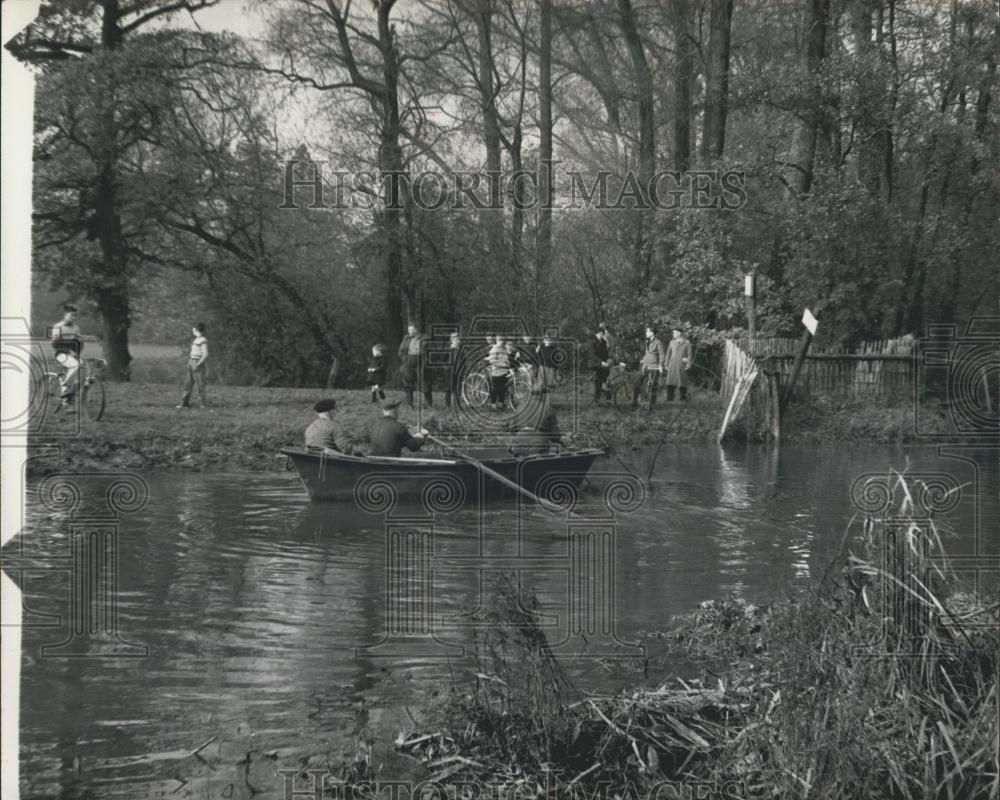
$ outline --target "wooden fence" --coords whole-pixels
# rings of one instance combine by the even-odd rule
[[[889,400],[912,396],[916,370],[913,354],[914,342],[912,336],[899,339],[863,342],[850,353],[845,348],[817,346],[811,348],[802,366],[794,388],[794,395],[828,396],[840,398]],[[725,435],[726,427],[742,417],[752,428],[769,427],[773,421],[775,399],[773,388],[769,393],[766,374],[778,372],[782,388],[788,379],[795,356],[801,345],[800,340],[772,338],[734,341],[726,340],[720,393],[727,404],[726,418],[720,431],[720,439]]]
[[[900,399],[912,395],[915,373],[915,364],[913,356],[914,341],[911,336],[898,339],[881,340],[861,343],[852,350],[840,347],[812,346],[801,369],[794,390],[799,396],[818,395],[850,399]],[[798,339],[766,339],[744,340],[739,343],[740,348],[759,362],[763,369],[779,372],[786,381],[800,343]]]

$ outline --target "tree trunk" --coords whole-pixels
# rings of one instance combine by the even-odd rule
[[[101,252],[101,262],[96,268],[91,293],[96,302],[104,324],[105,350],[108,362],[108,378],[113,381],[129,381],[131,357],[129,351],[130,308],[127,258],[123,248],[118,188],[116,142],[118,137],[114,113],[114,101],[110,94],[112,87],[102,86],[98,88],[98,101],[101,105],[99,117],[102,131],[94,192],[94,226]],[[117,49],[122,43],[122,32],[119,25],[121,15],[119,0],[102,0],[102,46],[109,51]]]
[[[673,35],[675,53],[674,76],[674,126],[673,159],[675,169],[681,172],[690,169],[691,144],[692,90],[693,68],[692,10],[689,0],[673,0],[671,7]]]
[[[538,184],[539,188],[538,235],[536,263],[534,282],[534,311],[537,324],[540,315],[539,296],[541,280],[547,275],[551,256],[552,238],[552,207],[554,188],[552,134],[552,87],[551,70],[552,48],[552,0],[540,0],[539,85],[539,115],[540,119],[539,168]]]
[[[707,164],[721,157],[724,152],[727,111],[731,29],[733,0],[711,0],[710,27],[708,50],[705,105],[701,149],[702,161]]]
[[[129,381],[131,356],[128,348],[130,317],[130,302],[127,287],[120,284],[112,286],[99,286],[94,289],[94,298],[103,323],[104,332],[103,347],[105,357],[108,361],[109,379],[115,381]]]
[[[881,184],[880,149],[881,127],[879,117],[878,99],[882,89],[873,86],[867,77],[874,51],[872,40],[872,0],[852,0],[850,7],[850,20],[856,60],[859,69],[866,78],[858,84],[859,104],[854,117],[857,135],[856,179],[870,197],[879,197]]]
[[[830,0],[806,0],[806,42],[805,57],[806,79],[809,84],[809,96],[802,115],[802,123],[796,136],[795,160],[798,170],[796,182],[799,196],[806,195],[810,192],[814,178],[818,135],[824,116],[822,93],[819,72],[826,54],[826,43],[830,6]]]
[[[638,96],[639,152],[637,179],[642,193],[644,207],[635,212],[635,231],[633,245],[633,272],[641,289],[648,286],[651,279],[651,250],[646,240],[646,230],[651,230],[653,226],[646,221],[652,216],[647,192],[649,183],[656,170],[655,112],[653,79],[630,0],[618,0],[622,28],[631,60]]]
[[[396,343],[402,340],[405,330],[403,315],[402,281],[404,254],[404,234],[402,220],[402,209],[410,201],[399,140],[401,131],[398,96],[399,65],[390,19],[392,3],[380,3],[378,7],[379,46],[382,58],[383,90],[381,94],[382,116],[378,162],[382,182],[384,207],[381,217],[381,226],[384,234],[386,287],[385,292],[386,316],[386,332],[389,342]]]
[[[494,66],[492,48],[492,28],[493,0],[477,0],[475,19],[478,35],[478,78],[483,120],[483,136],[486,152],[486,167],[489,190],[489,208],[483,211],[486,227],[487,240],[494,265],[499,268],[504,261],[502,228],[503,223],[501,183],[500,179],[501,161],[501,134],[496,102],[497,87],[494,82]]]
[[[523,252],[524,210],[526,203],[523,180],[518,179],[512,188],[511,233],[511,258],[515,271],[520,274],[524,261]],[[516,176],[520,175],[523,168],[522,149],[522,142],[523,136],[519,120],[516,125],[508,151],[511,159],[511,172]]]

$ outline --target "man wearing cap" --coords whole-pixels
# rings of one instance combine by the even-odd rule
[[[518,420],[512,421],[515,434],[508,449],[510,453],[518,457],[549,453],[563,444],[557,417],[546,393],[537,390],[532,392],[533,407],[521,426]]]
[[[336,407],[336,401],[332,398],[318,401],[314,406],[317,417],[310,425],[305,432],[305,445],[307,449],[321,450],[325,453],[345,452],[341,445],[345,441],[341,428],[331,417],[331,413]]]
[[[431,407],[433,403],[431,377],[426,362],[426,337],[421,333],[416,325],[410,324],[405,335],[398,348],[403,385],[409,406],[413,407],[414,391],[419,388],[422,392],[425,404]]]
[[[369,455],[378,456],[400,457],[403,447],[415,452],[420,449],[424,443],[427,430],[423,428],[417,435],[411,435],[407,427],[397,420],[397,409],[401,402],[397,399],[390,399],[382,402],[382,416],[374,424],[371,433],[371,443]]]
[[[77,307],[68,303],[64,307],[64,315],[61,321],[51,327],[51,343],[53,347],[56,361],[63,367],[64,373],[61,382],[61,400],[60,409],[69,409],[76,390],[76,378],[79,368],[83,342],[80,330],[76,323]]]
[[[682,402],[687,400],[688,372],[691,366],[691,345],[679,327],[673,327],[672,332],[672,338],[667,348],[664,359],[665,383],[667,390],[667,402],[674,401],[675,387],[680,389],[680,398]]]

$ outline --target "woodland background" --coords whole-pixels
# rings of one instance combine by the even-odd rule
[[[476,316],[520,315],[537,331],[545,324],[577,337],[603,319],[631,338],[649,321],[683,324],[703,344],[744,333],[743,275],[757,270],[757,335],[798,335],[805,305],[819,315],[824,341],[841,344],[925,332],[929,323],[965,324],[973,315],[996,314],[1000,241],[1000,148],[995,97],[1000,34],[997,5],[986,0],[579,0],[286,0],[248,5],[259,22],[255,36],[200,30],[197,15],[214,0],[64,0],[45,4],[39,18],[7,47],[37,68],[33,262],[41,322],[54,322],[51,297],[72,297],[82,304],[85,333],[101,333],[114,379],[130,378],[129,342],[184,343],[195,319],[208,322],[215,362],[229,381],[301,386],[323,383],[334,355],[341,360],[341,383],[361,380],[372,342],[396,346],[408,322],[468,325]],[[612,197],[630,172],[642,182],[659,170],[729,170],[745,173],[746,206],[740,210],[522,209],[504,193],[502,211],[418,207],[404,178],[395,205],[363,209],[280,209],[286,162],[323,162],[324,172],[537,172],[539,196],[566,197],[565,174],[610,171]],[[560,162],[550,187],[538,165],[551,158]],[[247,3],[222,1],[239,13]]]

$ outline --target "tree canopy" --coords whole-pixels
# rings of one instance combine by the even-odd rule
[[[548,0],[289,0],[257,5],[259,36],[200,31],[197,14],[215,0],[65,0],[53,3],[8,47],[39,70],[35,126],[34,271],[89,303],[100,317],[115,376],[127,380],[129,329],[151,315],[172,317],[185,332],[196,309],[208,315],[232,373],[241,379],[303,385],[324,379],[334,356],[347,380],[360,376],[372,342],[396,344],[408,322],[468,326],[475,317],[511,315],[576,336],[603,319],[622,331],[669,320],[723,336],[744,330],[743,275],[758,274],[757,331],[763,335],[795,332],[804,305],[823,317],[823,335],[843,343],[925,331],[931,323],[958,323],[996,309],[1000,198],[1000,142],[995,99],[1000,32],[996,6],[986,0],[917,3],[910,0],[708,0],[552,2]]]

